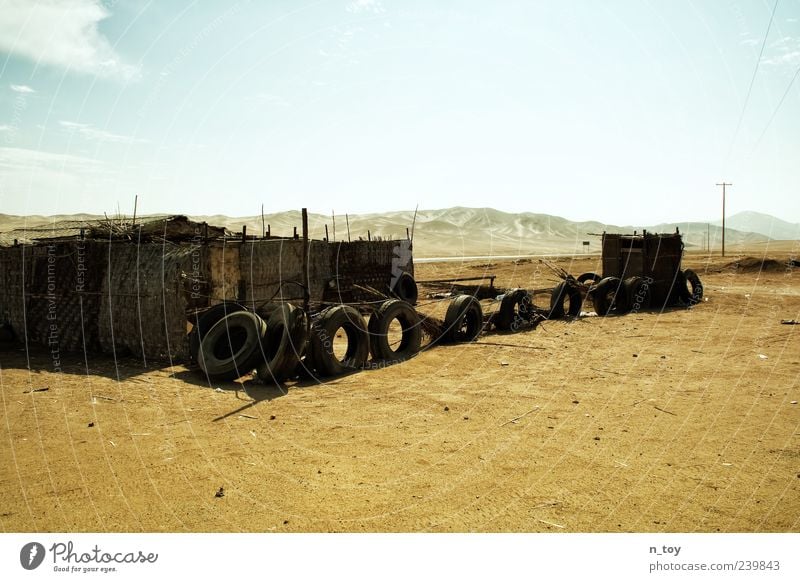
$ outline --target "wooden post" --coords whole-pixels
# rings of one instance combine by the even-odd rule
[[[137,210],[138,206],[138,193],[135,197],[134,209],[132,223],[132,227],[135,226]]]
[[[243,225],[242,236],[242,242],[243,244],[246,240],[247,225]]]
[[[266,233],[266,237],[268,240],[271,236],[271,225],[268,224],[267,227]]]
[[[351,242],[350,232],[349,223],[349,217],[347,213],[346,214],[347,231],[348,235],[348,242]]]
[[[336,239],[335,220],[335,214],[333,210],[332,211],[332,222],[333,238],[334,243]]]
[[[368,241],[371,241],[371,234],[369,230],[368,231]]]
[[[308,221],[307,208],[302,208],[302,224],[303,246],[303,283],[304,287],[303,296],[303,307],[307,317],[308,325],[310,325],[309,308],[310,299],[309,280],[309,269],[308,260],[309,250],[308,227]]]
[[[264,210],[264,206],[262,202],[261,208],[262,228],[262,238],[264,238],[265,234],[265,223]]]
[[[327,243],[329,239],[328,228],[327,223],[325,226],[325,240]]]
[[[294,239],[298,239],[297,228],[295,225],[293,232],[293,237]]]

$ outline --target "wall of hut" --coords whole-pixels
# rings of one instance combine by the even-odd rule
[[[255,306],[271,300],[300,302],[303,297],[303,240],[291,239],[232,241],[135,242],[123,240],[75,239],[0,248],[0,322],[10,324],[18,338],[28,344],[55,347],[60,351],[136,355],[147,360],[184,361],[188,358],[188,313],[227,300],[239,300]],[[336,243],[309,241],[309,265],[310,299],[317,306],[322,303],[377,301],[376,293],[387,295],[394,279],[404,272],[414,273],[409,241],[360,241]]]

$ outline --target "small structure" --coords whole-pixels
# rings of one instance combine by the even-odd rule
[[[10,326],[19,340],[48,347],[54,352],[85,351],[185,362],[189,355],[188,333],[192,314],[223,301],[236,301],[253,309],[272,301],[308,302],[314,310],[328,304],[369,301],[390,294],[396,283],[414,276],[411,240],[335,242],[269,236],[255,237],[192,221],[183,216],[154,217],[134,224],[113,220],[58,224],[51,228],[5,233],[0,240],[0,325]],[[308,294],[303,293],[308,280]]]
[[[605,232],[602,236],[602,278],[615,277],[623,281],[635,276],[643,279],[648,285],[649,300],[651,305],[661,305],[674,302],[672,298],[677,298],[679,287],[675,282],[679,280],[684,246],[680,233],[668,234],[652,234],[645,231],[640,235],[610,234]]]

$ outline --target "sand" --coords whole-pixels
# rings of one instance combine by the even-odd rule
[[[736,256],[712,258],[690,254],[684,262],[702,276],[707,300],[693,308],[544,323],[534,330],[482,336],[476,343],[435,347],[400,365],[324,380],[292,383],[287,390],[244,383],[209,382],[196,371],[168,363],[146,369],[136,360],[75,356],[64,357],[64,373],[55,374],[47,351],[0,351],[0,387],[3,419],[0,423],[0,525],[4,531],[372,532],[376,531],[725,532],[798,532],[800,507],[800,326],[780,324],[782,319],[800,320],[800,274],[797,269],[759,270],[725,268]],[[417,279],[496,273],[498,286],[540,288],[554,285],[551,273],[535,260],[517,263],[493,261],[427,263],[418,265]],[[559,261],[572,274],[599,269],[597,258]],[[781,262],[797,251],[797,243],[770,246],[768,258]],[[738,256],[766,257],[757,245]],[[434,314],[444,306],[431,303],[420,308]]]

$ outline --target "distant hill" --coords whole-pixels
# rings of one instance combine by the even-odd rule
[[[586,252],[581,241],[590,240],[589,251],[600,251],[599,237],[591,235],[606,232],[631,233],[645,229],[651,232],[674,232],[678,226],[688,248],[702,248],[705,243],[708,225],[704,223],[670,223],[654,225],[615,226],[594,221],[574,222],[558,216],[530,213],[508,213],[489,208],[454,207],[446,209],[419,210],[414,224],[414,211],[407,211],[354,215],[336,215],[335,222],[330,215],[309,214],[310,235],[314,238],[324,238],[326,224],[330,239],[347,240],[349,219],[350,239],[373,237],[401,239],[414,228],[415,255],[420,257],[567,253]],[[0,215],[0,232],[21,228],[48,225],[55,222],[97,219],[104,217],[81,214],[46,217],[25,217]],[[262,230],[262,216],[233,217],[215,215],[190,217],[195,220],[226,228],[239,233],[246,224],[248,234],[260,234]],[[291,236],[295,227],[301,232],[301,214],[298,210],[265,215],[264,224],[269,225],[272,235]],[[767,235],[741,231],[728,227],[726,233],[726,244],[731,245],[768,241]],[[710,231],[712,248],[718,248],[722,229],[712,224]]]
[[[800,240],[800,223],[790,223],[771,215],[761,213],[752,211],[744,211],[726,218],[726,229],[730,228],[746,232],[758,233],[772,239],[779,240]],[[715,221],[714,225],[721,225],[721,221]]]

